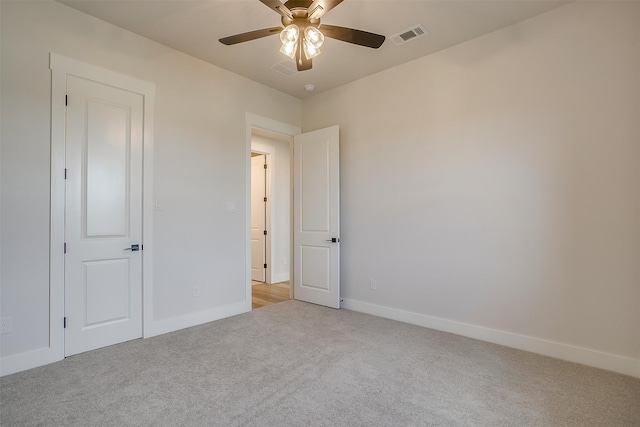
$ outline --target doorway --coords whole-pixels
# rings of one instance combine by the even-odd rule
[[[251,128],[251,173],[250,204],[251,208],[250,223],[251,245],[251,278],[252,310],[291,299],[290,278],[291,227],[291,171],[290,166],[291,136],[255,127]]]
[[[333,308],[340,308],[340,225],[339,190],[340,186],[339,165],[339,126],[333,126],[302,134],[300,128],[246,112],[246,202],[248,207],[246,217],[246,295],[247,311],[251,310],[252,285],[251,276],[250,201],[251,197],[250,162],[250,152],[259,150],[254,148],[256,134],[264,132],[270,135],[285,137],[288,141],[289,155],[288,193],[290,204],[285,228],[289,231],[289,246],[288,257],[282,257],[283,263],[288,265],[289,297]],[[272,254],[276,262],[272,266],[274,271],[279,258]],[[271,218],[279,218],[286,215],[275,216],[271,212]],[[279,170],[274,164],[272,170]],[[274,280],[267,278],[269,284]]]

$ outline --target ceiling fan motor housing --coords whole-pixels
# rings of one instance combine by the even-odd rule
[[[303,32],[307,26],[313,26],[317,28],[320,24],[320,19],[312,18],[313,12],[308,10],[309,6],[313,3],[311,0],[290,0],[284,4],[291,12],[292,17],[283,16],[281,20],[283,26],[286,27],[289,25],[294,24]]]

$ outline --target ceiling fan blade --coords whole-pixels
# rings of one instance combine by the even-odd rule
[[[298,71],[303,71],[308,70],[312,68],[312,59],[307,59],[302,46],[302,43],[298,43],[298,47],[296,51],[295,59]]]
[[[262,3],[282,16],[289,19],[293,19],[293,15],[289,9],[279,0],[258,0]]]
[[[322,33],[327,37],[328,37],[346,42],[376,49],[380,47],[385,42],[385,36],[360,30],[323,24],[319,28]]]
[[[344,0],[316,0],[307,8],[309,18],[314,19],[318,19],[322,17],[322,16],[342,2]]]
[[[219,39],[222,44],[228,45],[232,45],[261,38],[282,32],[282,27],[273,27],[269,28],[252,31],[231,36]]]

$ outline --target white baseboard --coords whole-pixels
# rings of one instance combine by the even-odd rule
[[[640,360],[571,345],[474,325],[426,315],[349,299],[344,299],[341,306],[343,308],[433,329],[464,336],[556,358],[586,365],[640,378]]]
[[[148,338],[159,335],[202,324],[251,311],[251,305],[246,302],[242,302],[231,305],[217,308],[188,314],[181,316],[165,319],[152,321],[150,324],[145,324],[144,331],[144,338]]]
[[[342,308],[365,313],[485,341],[607,370],[640,378],[640,360],[566,344],[455,321],[349,299],[343,299]],[[155,321],[145,326],[144,337],[147,338],[236,315],[252,310],[245,301],[235,304],[215,309],[192,313],[183,316]],[[4,357],[0,361],[0,377],[62,360],[65,357],[51,348],[44,348]]]
[[[250,304],[246,302],[242,302],[228,306],[189,314],[183,316],[155,321],[145,325],[144,330],[144,338],[148,338],[181,329],[190,327],[243,313],[251,310]],[[0,359],[0,376],[8,375],[63,360],[64,356],[63,350],[57,351],[55,349],[48,347],[4,357]]]
[[[46,347],[14,355],[4,357],[0,359],[0,376],[3,376],[34,368],[62,360],[64,359],[64,354],[60,353],[60,351],[56,351],[50,347]]]

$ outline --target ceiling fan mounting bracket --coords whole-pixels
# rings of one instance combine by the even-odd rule
[[[286,27],[292,24],[294,24],[299,28],[302,33],[306,27],[311,26],[318,28],[320,25],[320,19],[313,20],[309,20],[305,18],[297,18],[289,19],[283,16],[281,20],[283,26]]]
[[[314,2],[311,0],[290,0],[286,2],[283,5],[293,12],[295,10],[302,10],[306,14],[308,9],[311,5]]]
[[[309,25],[313,26],[317,28],[320,23],[320,19],[312,18],[308,9],[313,2],[309,0],[290,0],[283,5],[291,12],[292,17],[285,16],[283,15],[281,20],[283,27],[293,24],[297,25],[302,31]]]

